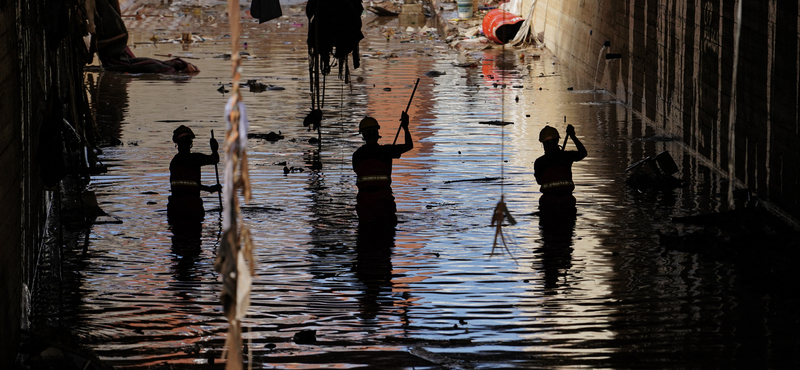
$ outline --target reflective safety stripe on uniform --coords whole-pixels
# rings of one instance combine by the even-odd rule
[[[391,182],[391,177],[388,175],[365,175],[361,176],[358,176],[357,181],[359,183],[371,182],[380,181],[386,181]]]
[[[173,188],[173,189],[183,187],[190,187],[194,188],[199,187],[199,185],[196,181],[188,180],[171,180],[170,183]]]
[[[569,180],[562,180],[558,181],[555,181],[551,182],[541,185],[541,191],[549,190],[560,187],[567,187],[574,188],[574,184],[573,181]]]
[[[378,159],[364,159],[354,166],[354,170],[358,176],[356,185],[361,189],[366,188],[378,188],[385,187],[387,188],[391,186],[391,164]]]

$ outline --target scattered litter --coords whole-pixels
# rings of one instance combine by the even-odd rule
[[[479,65],[476,63],[459,63],[453,62],[450,64],[456,67],[471,68],[475,68]]]
[[[464,37],[469,38],[471,38],[477,36],[481,31],[481,26],[476,26],[471,28],[470,28],[463,32]]]
[[[397,16],[401,13],[397,6],[391,1],[386,1],[373,5],[366,8],[378,16]],[[372,4],[372,2],[369,3]]]

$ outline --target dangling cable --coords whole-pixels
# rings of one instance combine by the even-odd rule
[[[500,84],[501,88],[501,118],[499,124],[501,127],[501,189],[501,198],[494,210],[491,225],[495,227],[495,235],[492,250],[490,256],[494,255],[495,248],[497,247],[497,240],[499,236],[505,250],[514,258],[507,246],[502,228],[503,219],[507,219],[510,225],[515,225],[516,221],[511,215],[504,201],[504,145],[505,135],[504,128],[507,123],[503,121],[505,114],[505,73],[501,72],[502,83]],[[502,49],[501,58],[505,59],[505,43],[503,43]],[[505,22],[506,12],[503,10],[503,25]]]

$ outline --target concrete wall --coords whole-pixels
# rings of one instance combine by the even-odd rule
[[[82,37],[87,32],[82,0],[68,0],[56,2],[44,0],[0,0],[0,174],[0,297],[0,369],[12,368],[17,353],[21,327],[25,325],[24,314],[27,310],[23,305],[24,287],[34,290],[37,257],[45,236],[45,225],[49,205],[55,194],[66,190],[59,181],[48,191],[42,178],[53,175],[54,164],[63,163],[62,169],[78,174],[83,160],[65,150],[69,141],[65,132],[77,132],[79,137],[71,133],[74,142],[87,142],[87,128],[93,127],[83,84],[83,67],[89,55]],[[45,138],[55,145],[39,145]],[[71,187],[80,186],[80,181],[71,181]],[[73,147],[73,153],[82,153],[81,148]],[[64,120],[68,121],[71,128],[65,127]]]
[[[680,137],[687,147],[704,157],[721,172],[733,175],[738,186],[747,187],[759,197],[778,207],[780,212],[800,220],[800,197],[798,169],[800,165],[800,118],[798,100],[800,90],[799,21],[798,1],[743,1],[740,36],[737,43],[738,1],[612,0],[539,0],[535,2],[533,27],[535,32],[542,33],[547,47],[564,63],[596,81],[597,87],[606,89],[663,133]],[[605,61],[605,53],[622,53],[622,59]],[[523,8],[525,15],[533,1],[526,0]],[[605,41],[610,41],[610,48],[603,47]],[[735,112],[731,116],[731,101]]]

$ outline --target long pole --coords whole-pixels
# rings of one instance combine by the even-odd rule
[[[410,105],[412,101],[419,82],[421,78],[417,78],[410,98],[407,107],[405,111],[403,111],[407,113],[410,108]],[[393,142],[393,145],[396,144],[399,134],[402,128],[402,123],[399,127]]]
[[[220,183],[218,171],[218,163],[215,163],[214,166],[217,185],[220,185]],[[218,191],[218,197],[220,205],[220,216],[222,213],[223,205],[222,200],[221,191]],[[214,132],[212,128],[211,133],[211,138],[214,139]]]

